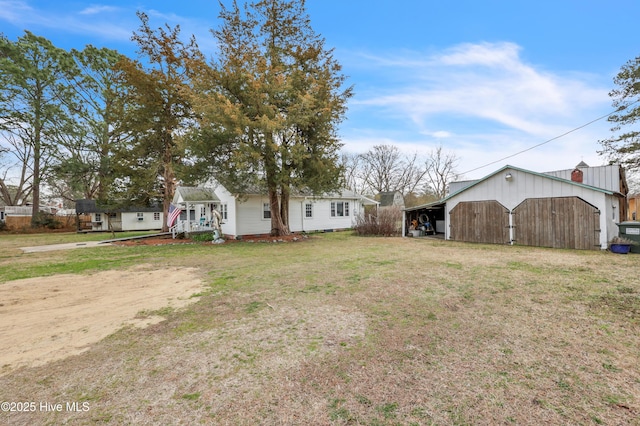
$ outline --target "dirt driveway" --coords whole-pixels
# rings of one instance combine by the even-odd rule
[[[140,314],[169,306],[177,309],[197,300],[193,295],[201,291],[203,285],[197,268],[181,268],[153,269],[148,265],[140,265],[133,269],[122,271],[108,271],[87,275],[76,275],[68,274],[11,281],[0,285],[0,374],[4,374],[20,366],[35,366],[83,352],[93,343],[98,341],[126,325],[144,326],[161,321],[163,317]]]

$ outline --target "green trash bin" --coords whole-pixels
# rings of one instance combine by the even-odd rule
[[[619,237],[627,239],[636,242],[636,245],[631,245],[630,250],[631,253],[640,253],[640,222],[636,221],[625,221],[617,224],[619,228]]]

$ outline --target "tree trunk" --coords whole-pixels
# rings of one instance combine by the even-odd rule
[[[42,152],[41,139],[41,130],[40,115],[39,110],[36,112],[33,145],[33,175],[32,198],[32,209],[31,226],[35,228],[39,220],[40,194],[41,173],[40,166]]]
[[[163,199],[163,209],[164,217],[162,229],[162,232],[168,232],[169,228],[167,223],[169,207],[170,203],[172,202],[175,190],[174,186],[175,174],[173,170],[171,155],[171,145],[166,142],[165,147],[163,171],[164,184]]]
[[[289,235],[290,233],[288,226],[284,223],[282,219],[280,205],[280,201],[278,193],[276,189],[269,189],[269,196],[271,216],[271,236],[280,236]]]
[[[280,203],[280,213],[282,221],[287,230],[287,234],[286,235],[290,234],[289,221],[289,209],[290,191],[289,186],[283,185],[281,190]]]

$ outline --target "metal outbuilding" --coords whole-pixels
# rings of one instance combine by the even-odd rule
[[[585,249],[606,249],[610,240],[618,234],[617,222],[626,215],[626,181],[623,169],[617,165],[589,168],[585,165],[566,171],[539,173],[507,165],[481,179],[467,182],[458,186],[456,191],[436,203],[405,209],[405,232],[412,218],[430,214],[444,221],[444,237],[449,240],[484,243],[513,244],[560,248]],[[585,183],[585,176],[589,179],[590,184]]]

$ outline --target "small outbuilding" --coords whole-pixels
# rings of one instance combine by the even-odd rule
[[[379,200],[379,208],[392,207],[397,207],[401,209],[405,208],[405,202],[404,197],[401,191],[392,191],[388,192],[380,192],[378,196]]]

